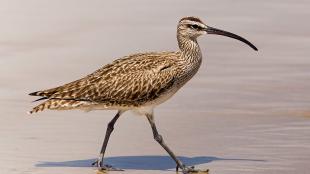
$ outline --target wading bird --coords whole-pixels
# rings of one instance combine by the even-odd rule
[[[181,169],[183,173],[188,173],[198,171],[191,167],[185,166],[176,156],[165,143],[162,137],[158,132],[154,120],[154,108],[170,98],[197,73],[202,61],[202,54],[197,41],[197,37],[206,34],[213,34],[226,36],[236,39],[245,43],[257,51],[257,48],[251,43],[245,39],[235,34],[211,27],[202,22],[198,17],[184,17],[179,22],[177,28],[177,37],[178,45],[180,50],[173,52],[153,52],[134,54],[120,58],[90,74],[85,77],[67,84],[58,87],[31,93],[29,95],[43,97],[35,101],[42,100],[47,100],[35,107],[29,112],[30,114],[45,110],[45,109],[58,110],[80,109],[88,111],[93,110],[119,110],[114,117],[108,124],[105,137],[98,160],[94,163],[99,169],[106,170],[113,170],[113,167],[104,164],[104,156],[110,135],[114,128],[114,124],[125,111],[132,110],[138,113],[145,115],[152,128],[154,138],[168,153],[176,163],[177,167]]]

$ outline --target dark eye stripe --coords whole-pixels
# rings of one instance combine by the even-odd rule
[[[203,29],[201,27],[195,24],[191,25],[189,25],[190,28],[198,30]]]

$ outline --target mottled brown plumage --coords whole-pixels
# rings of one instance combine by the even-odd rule
[[[87,110],[97,105],[103,108],[119,108],[128,109],[146,104],[147,102],[152,101],[158,97],[171,89],[177,76],[182,69],[178,60],[181,52],[164,52],[160,53],[152,53],[136,54],[116,60],[110,64],[108,64],[91,74],[81,79],[64,85],[59,87],[32,93],[29,95],[41,96],[49,100],[32,109],[32,112],[37,112],[46,109],[58,109],[56,110],[73,109],[77,108]]]
[[[111,168],[103,165],[103,158],[110,135],[113,130],[114,124],[122,113],[128,110],[133,110],[145,115],[152,127],[154,138],[169,154],[173,158],[177,165],[177,169],[181,168],[183,173],[187,173],[197,171],[192,168],[186,167],[173,153],[164,142],[162,137],[158,133],[155,124],[153,114],[153,108],[167,100],[171,97],[189,80],[197,73],[202,61],[202,55],[197,41],[197,37],[206,33],[213,34],[223,35],[234,38],[246,43],[254,49],[257,50],[255,46],[240,36],[221,30],[207,26],[199,18],[193,17],[184,17],[179,22],[177,30],[177,39],[180,50],[175,52],[155,52],[135,54],[118,59],[111,63],[104,66],[93,73],[81,79],[55,88],[34,92],[29,95],[40,96],[43,98],[37,100],[47,100],[32,109],[31,113],[42,111],[45,109],[59,110],[78,109],[88,110],[101,109],[114,109],[119,111],[108,125],[106,134],[99,158],[95,163],[100,169],[110,170]]]

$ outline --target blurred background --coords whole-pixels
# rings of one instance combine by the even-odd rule
[[[108,122],[116,112],[112,111],[97,111],[86,113],[79,111],[68,111],[62,112],[48,111],[29,116],[25,113],[38,103],[31,103],[35,98],[28,96],[29,92],[54,87],[81,78],[115,59],[132,53],[154,51],[169,51],[178,50],[176,38],[176,26],[179,19],[185,16],[198,16],[208,25],[241,35],[256,45],[260,51],[255,52],[243,43],[221,36],[204,36],[198,39],[204,58],[199,73],[170,100],[157,108],[155,112],[159,130],[173,150],[188,164],[204,169],[209,168],[212,173],[226,174],[291,173],[308,173],[310,157],[310,58],[310,32],[308,19],[310,15],[310,2],[305,0],[278,0],[266,1],[230,0],[194,0],[150,1],[134,0],[128,1],[36,0],[0,0],[0,109],[1,113],[0,130],[0,173],[41,173],[81,173],[86,174],[96,173],[90,164],[97,158]],[[151,130],[145,118],[126,113],[119,121],[109,143],[107,152],[108,162],[127,171],[119,173],[174,173],[174,164],[157,143],[153,141]]]

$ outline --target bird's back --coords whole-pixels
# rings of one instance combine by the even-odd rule
[[[104,109],[116,109],[121,107],[126,108],[138,107],[156,99],[170,90],[174,86],[175,78],[182,69],[178,66],[178,61],[181,56],[179,52],[165,52],[157,53],[151,52],[131,55],[118,59],[83,78],[55,88],[34,92],[29,95],[39,96],[48,100],[33,109],[30,113],[41,111],[45,109],[54,109],[58,110],[79,108],[81,109],[90,110],[97,107]]]

